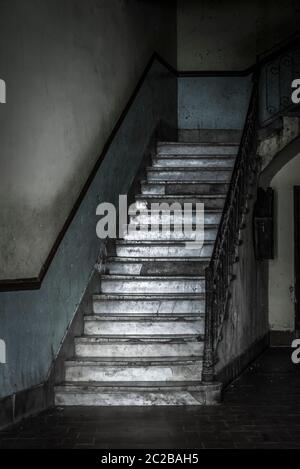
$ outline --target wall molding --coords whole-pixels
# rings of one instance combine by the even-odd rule
[[[244,70],[234,71],[219,70],[211,71],[212,70],[204,71],[195,71],[191,70],[183,71],[178,71],[177,73],[177,77],[180,78],[191,78],[196,77],[194,78],[209,77],[243,77],[251,75],[255,70],[257,65],[253,65]]]

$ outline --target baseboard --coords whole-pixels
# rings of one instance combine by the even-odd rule
[[[292,342],[296,337],[296,335],[294,331],[286,331],[274,330],[270,330],[269,334],[270,346],[272,347],[276,347],[280,346],[289,347],[291,346]]]
[[[216,380],[222,382],[224,388],[225,387],[236,378],[248,367],[250,363],[258,357],[269,345],[269,332],[260,339],[255,342],[244,352],[222,368],[216,375]]]
[[[52,406],[52,392],[49,384],[47,381],[46,383],[32,387],[33,388],[26,389],[9,396],[0,399],[0,429],[10,426],[31,415],[36,414]]]
[[[45,382],[18,392],[6,397],[0,399],[0,429],[10,426],[29,416],[40,413],[42,411],[54,406],[54,385],[64,380],[64,361],[74,355],[74,337],[81,334],[83,330],[83,315],[90,312],[91,294],[97,292],[96,285],[100,286],[99,278],[97,272],[93,271],[89,282],[81,301],[61,343],[59,351],[57,355],[54,359]]]

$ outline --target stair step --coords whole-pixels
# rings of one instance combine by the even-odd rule
[[[171,330],[173,334],[180,335],[193,334],[204,335],[204,320],[203,316],[196,318],[192,316],[164,318],[141,316],[134,318],[131,316],[119,317],[121,316],[103,315],[99,316],[95,315],[84,316],[84,335],[99,335],[114,336],[117,334],[123,335],[128,334],[132,334],[137,337],[147,335],[158,335],[162,334],[166,331]]]
[[[204,241],[214,241],[216,238],[218,226],[216,225],[212,225],[204,226],[199,223],[199,225],[190,226],[176,225],[159,225],[155,226],[145,225],[140,225],[136,223],[131,223],[128,227],[128,232],[124,235],[123,239],[128,240],[144,240],[165,241],[165,240],[186,242],[191,241],[199,240],[199,236],[204,236]]]
[[[75,355],[78,357],[91,357],[100,358],[105,357],[109,358],[130,357],[137,358],[158,357],[165,356],[169,357],[192,356],[201,356],[203,348],[202,336],[193,334],[185,336],[178,337],[173,334],[168,336],[166,334],[157,336],[152,335],[148,337],[144,336],[107,336],[96,337],[92,336],[81,337],[75,338]]]
[[[141,183],[141,191],[143,195],[193,195],[197,194],[202,195],[210,195],[219,194],[226,195],[228,190],[228,183],[220,181],[164,181],[148,182],[144,179]]]
[[[188,248],[185,243],[172,241],[152,241],[116,240],[116,255],[122,257],[169,257],[167,256],[176,257],[210,257],[212,253],[214,243],[210,241],[206,241],[200,249],[196,244],[193,246],[192,242]]]
[[[153,157],[152,162],[152,166],[157,167],[163,168],[170,167],[191,167],[204,168],[208,167],[221,168],[228,168],[232,169],[234,165],[235,160],[235,156],[230,155],[222,156],[206,155],[208,156],[198,155],[168,155],[160,155]]]
[[[238,151],[239,146],[238,144],[224,143],[194,143],[172,142],[158,142],[157,147],[157,155],[197,155],[208,155],[219,156],[227,154],[230,155],[236,155]]]
[[[150,209],[158,210],[164,204],[169,204],[172,208],[172,204],[179,204],[179,210],[187,209],[191,210],[196,208],[196,204],[204,204],[204,210],[215,209],[222,209],[225,201],[225,194],[201,195],[193,195],[195,196],[187,195],[150,195],[146,196],[142,194],[135,196],[136,201],[132,208],[141,209]],[[190,204],[190,207],[189,207],[184,204]],[[175,209],[173,207],[172,211]]]
[[[126,322],[136,323],[137,321],[142,322],[146,322],[147,324],[154,323],[160,323],[191,322],[204,321],[204,313],[199,313],[198,315],[191,313],[172,314],[172,313],[167,314],[153,315],[145,313],[143,311],[139,314],[135,314],[135,315],[123,313],[103,313],[99,314],[91,313],[93,314],[84,315],[84,322],[92,321],[101,323],[102,322],[115,322],[117,323]],[[101,296],[100,294],[95,296]]]
[[[111,257],[107,259],[106,267],[107,273],[111,274],[132,275],[167,275],[171,276],[174,275],[196,275],[201,276],[205,274],[205,268],[208,266],[209,258],[189,258],[153,258]]]
[[[152,382],[163,381],[167,382],[178,381],[197,381],[201,380],[202,368],[202,357],[162,357],[148,357],[145,359],[134,357],[124,357],[116,359],[108,358],[106,361],[104,358],[90,359],[78,359],[70,361],[66,361],[66,381],[74,382],[98,382],[107,381],[111,382],[120,381],[131,381]]]
[[[167,316],[193,314],[197,315],[205,313],[205,294],[191,295],[151,295],[143,294],[141,295],[93,295],[93,312],[96,314],[115,314],[126,315],[130,314],[134,316],[142,313],[145,315]]]
[[[138,194],[134,197],[138,201],[142,200],[143,201],[148,201],[157,203],[161,203],[166,201],[172,203],[182,200],[183,202],[198,203],[202,198],[207,200],[220,199],[224,199],[226,196],[226,194],[222,194],[200,195],[202,194],[194,195],[159,195],[161,196],[153,195],[149,195]]]
[[[168,213],[159,211],[151,210],[151,214],[149,213],[141,213],[134,215],[130,215],[130,224],[138,224],[142,226],[148,225],[150,229],[151,225],[156,224],[161,227],[165,226],[170,227],[170,230],[172,230],[174,225],[183,225],[183,220],[186,223],[190,223],[194,226],[197,220],[195,210],[190,211],[185,209],[182,214],[174,212]],[[222,212],[220,209],[211,209],[204,211],[204,224],[207,229],[210,227],[206,225],[218,225],[220,221]]]
[[[147,182],[160,180],[167,181],[171,180],[174,181],[182,180],[183,181],[200,180],[204,181],[210,179],[217,181],[229,182],[231,177],[232,169],[224,168],[206,167],[205,169],[197,167],[192,168],[180,167],[164,169],[159,167],[151,166],[147,168]]]
[[[55,387],[55,404],[58,406],[127,406],[132,405],[137,406],[170,405],[201,405],[205,404],[210,405],[218,403],[220,400],[221,387],[219,383],[207,385],[199,381],[191,382],[123,382],[113,382],[92,383],[67,383]]]
[[[129,293],[195,293],[203,293],[205,289],[205,279],[200,277],[179,277],[171,276],[173,277],[161,276],[129,276],[123,275],[119,276],[115,275],[101,275],[101,293],[120,293],[124,294]]]

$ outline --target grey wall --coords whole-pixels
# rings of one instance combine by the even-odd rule
[[[114,125],[125,105],[151,55],[155,49],[176,66],[176,5],[172,2],[155,2],[143,0],[0,0],[0,76],[7,83],[7,104],[0,106],[0,137],[1,147],[0,170],[0,279],[35,277],[38,273]],[[125,158],[125,150],[120,157]]]
[[[181,77],[178,81],[178,125],[180,129],[198,129],[202,128],[213,129],[241,129],[243,128],[252,86],[251,76],[246,77]]]
[[[64,335],[88,284],[100,247],[100,243],[96,236],[96,226],[97,218],[95,213],[97,204],[102,201],[117,203],[119,194],[127,194],[142,159],[144,151],[149,139],[161,118],[172,127],[176,127],[177,110],[176,106],[177,86],[176,79],[160,63],[155,63],[116,136],[93,182],[64,238],[39,291],[0,293],[0,337],[5,340],[7,349],[7,364],[0,366],[0,398],[42,382],[46,377],[53,359],[56,355]]]
[[[299,30],[300,10],[300,4],[293,0],[197,0],[178,0],[178,70],[242,70],[254,64],[256,55],[263,52],[293,33]]]

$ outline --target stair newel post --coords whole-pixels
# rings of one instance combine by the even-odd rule
[[[207,267],[205,271],[206,304],[205,309],[205,326],[204,349],[203,363],[202,380],[204,382],[210,382],[214,381],[215,377],[214,368],[214,329],[213,306],[213,286],[212,271],[210,267]]]

